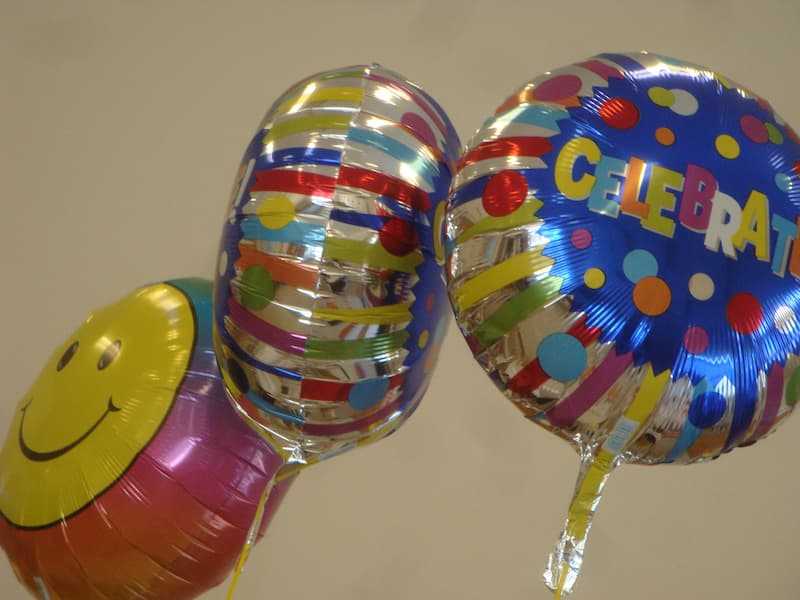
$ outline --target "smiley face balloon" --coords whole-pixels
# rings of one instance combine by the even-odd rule
[[[71,599],[104,598],[191,598],[222,581],[230,572],[255,514],[260,495],[283,461],[242,423],[227,402],[211,346],[211,283],[190,279],[150,285],[93,314],[54,353],[29,391],[22,397],[0,455],[0,542],[21,582],[39,597]],[[289,481],[273,488],[264,526],[288,487]]]
[[[459,164],[447,208],[448,287],[458,323],[481,366],[529,419],[573,443],[584,460],[563,536],[545,572],[545,581],[559,598],[571,591],[578,574],[591,521],[610,471],[619,463],[687,463],[709,459],[763,438],[792,412],[798,399],[800,338],[798,210],[800,203],[800,139],[763,98],[714,71],[650,53],[601,55],[538,77],[510,96],[470,142]]]
[[[282,448],[292,463],[307,464],[392,433],[412,413],[426,389],[447,324],[447,304],[435,253],[442,250],[435,233],[443,222],[444,202],[460,143],[445,113],[421,88],[392,72],[376,65],[345,68],[314,75],[290,88],[270,109],[245,153],[232,194],[228,220],[223,231],[215,293],[215,347],[234,404],[254,428]]]

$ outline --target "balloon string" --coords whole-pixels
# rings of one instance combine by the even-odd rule
[[[580,573],[586,543],[592,522],[610,474],[621,461],[622,453],[636,440],[653,413],[669,380],[670,371],[666,370],[656,377],[648,364],[641,384],[633,400],[599,450],[595,453],[586,453],[583,457],[574,495],[569,508],[566,522],[556,547],[549,557],[544,576],[545,584],[553,591],[555,600],[563,600],[571,593]]]
[[[233,600],[235,591],[237,587],[239,579],[243,571],[252,549],[257,539],[259,530],[263,519],[267,502],[276,483],[276,478],[273,476],[265,487],[259,500],[255,514],[236,564],[234,572],[228,590],[226,600]]]

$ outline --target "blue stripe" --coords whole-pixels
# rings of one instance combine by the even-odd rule
[[[247,392],[246,397],[262,411],[277,417],[283,420],[292,422],[299,425],[304,425],[304,419],[288,412],[282,410],[277,407],[251,390]]]
[[[439,165],[437,161],[420,153],[385,135],[370,130],[355,128],[350,128],[348,135],[349,140],[375,148],[402,162],[410,164],[413,170],[421,175],[429,186],[433,188],[433,180],[438,172]]]
[[[335,209],[330,212],[331,220],[357,226],[364,227],[376,230],[380,230],[384,224],[390,217],[385,217],[374,215],[369,215],[357,212]]]
[[[311,164],[337,166],[341,164],[341,151],[332,149],[320,148],[307,148],[289,148],[278,150],[272,153],[264,154],[259,156],[256,161],[254,171],[261,170],[267,170],[286,166],[302,164]]]
[[[323,245],[325,238],[325,227],[294,221],[279,229],[271,229],[264,227],[259,218],[254,216],[249,216],[242,220],[241,227],[244,238],[251,240],[261,240],[279,242],[297,243],[312,246]]]
[[[517,122],[537,126],[558,132],[560,132],[559,121],[569,117],[569,113],[565,110],[560,108],[544,105],[535,104],[537,105],[527,105],[514,118],[514,122]]]

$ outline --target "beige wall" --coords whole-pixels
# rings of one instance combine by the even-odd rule
[[[800,4],[795,0],[726,2],[719,0],[560,2],[332,2],[0,1],[0,253],[2,268],[0,375],[6,386],[0,406],[0,426],[4,431],[15,404],[47,355],[90,308],[110,301],[143,282],[176,276],[211,273],[223,207],[243,146],[273,97],[300,77],[325,68],[376,60],[421,82],[448,110],[465,138],[514,86],[539,72],[601,51],[647,49],[707,64],[760,91],[789,122],[800,123],[800,36]],[[548,598],[538,580],[571,492],[578,461],[566,445],[528,423],[498,394],[472,360],[459,335],[451,329],[440,369],[423,405],[404,430],[379,445],[338,458],[308,472],[296,485],[265,542],[255,553],[238,597],[358,599],[455,598],[462,600]],[[770,439],[709,465],[685,468],[625,468],[613,479],[592,536],[586,569],[575,598],[588,600],[651,599],[795,600],[800,597],[797,563],[800,425],[799,417]],[[15,600],[25,597],[4,560],[0,565],[0,599]],[[224,598],[220,589],[207,597]]]

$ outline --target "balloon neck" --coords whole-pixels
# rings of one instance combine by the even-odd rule
[[[549,556],[544,575],[545,584],[553,593],[556,600],[564,599],[572,592],[581,570],[585,547],[594,516],[599,506],[606,483],[617,462],[618,457],[604,449],[600,449],[597,453],[585,456],[582,460],[575,491],[569,509],[565,524],[555,548]]]

